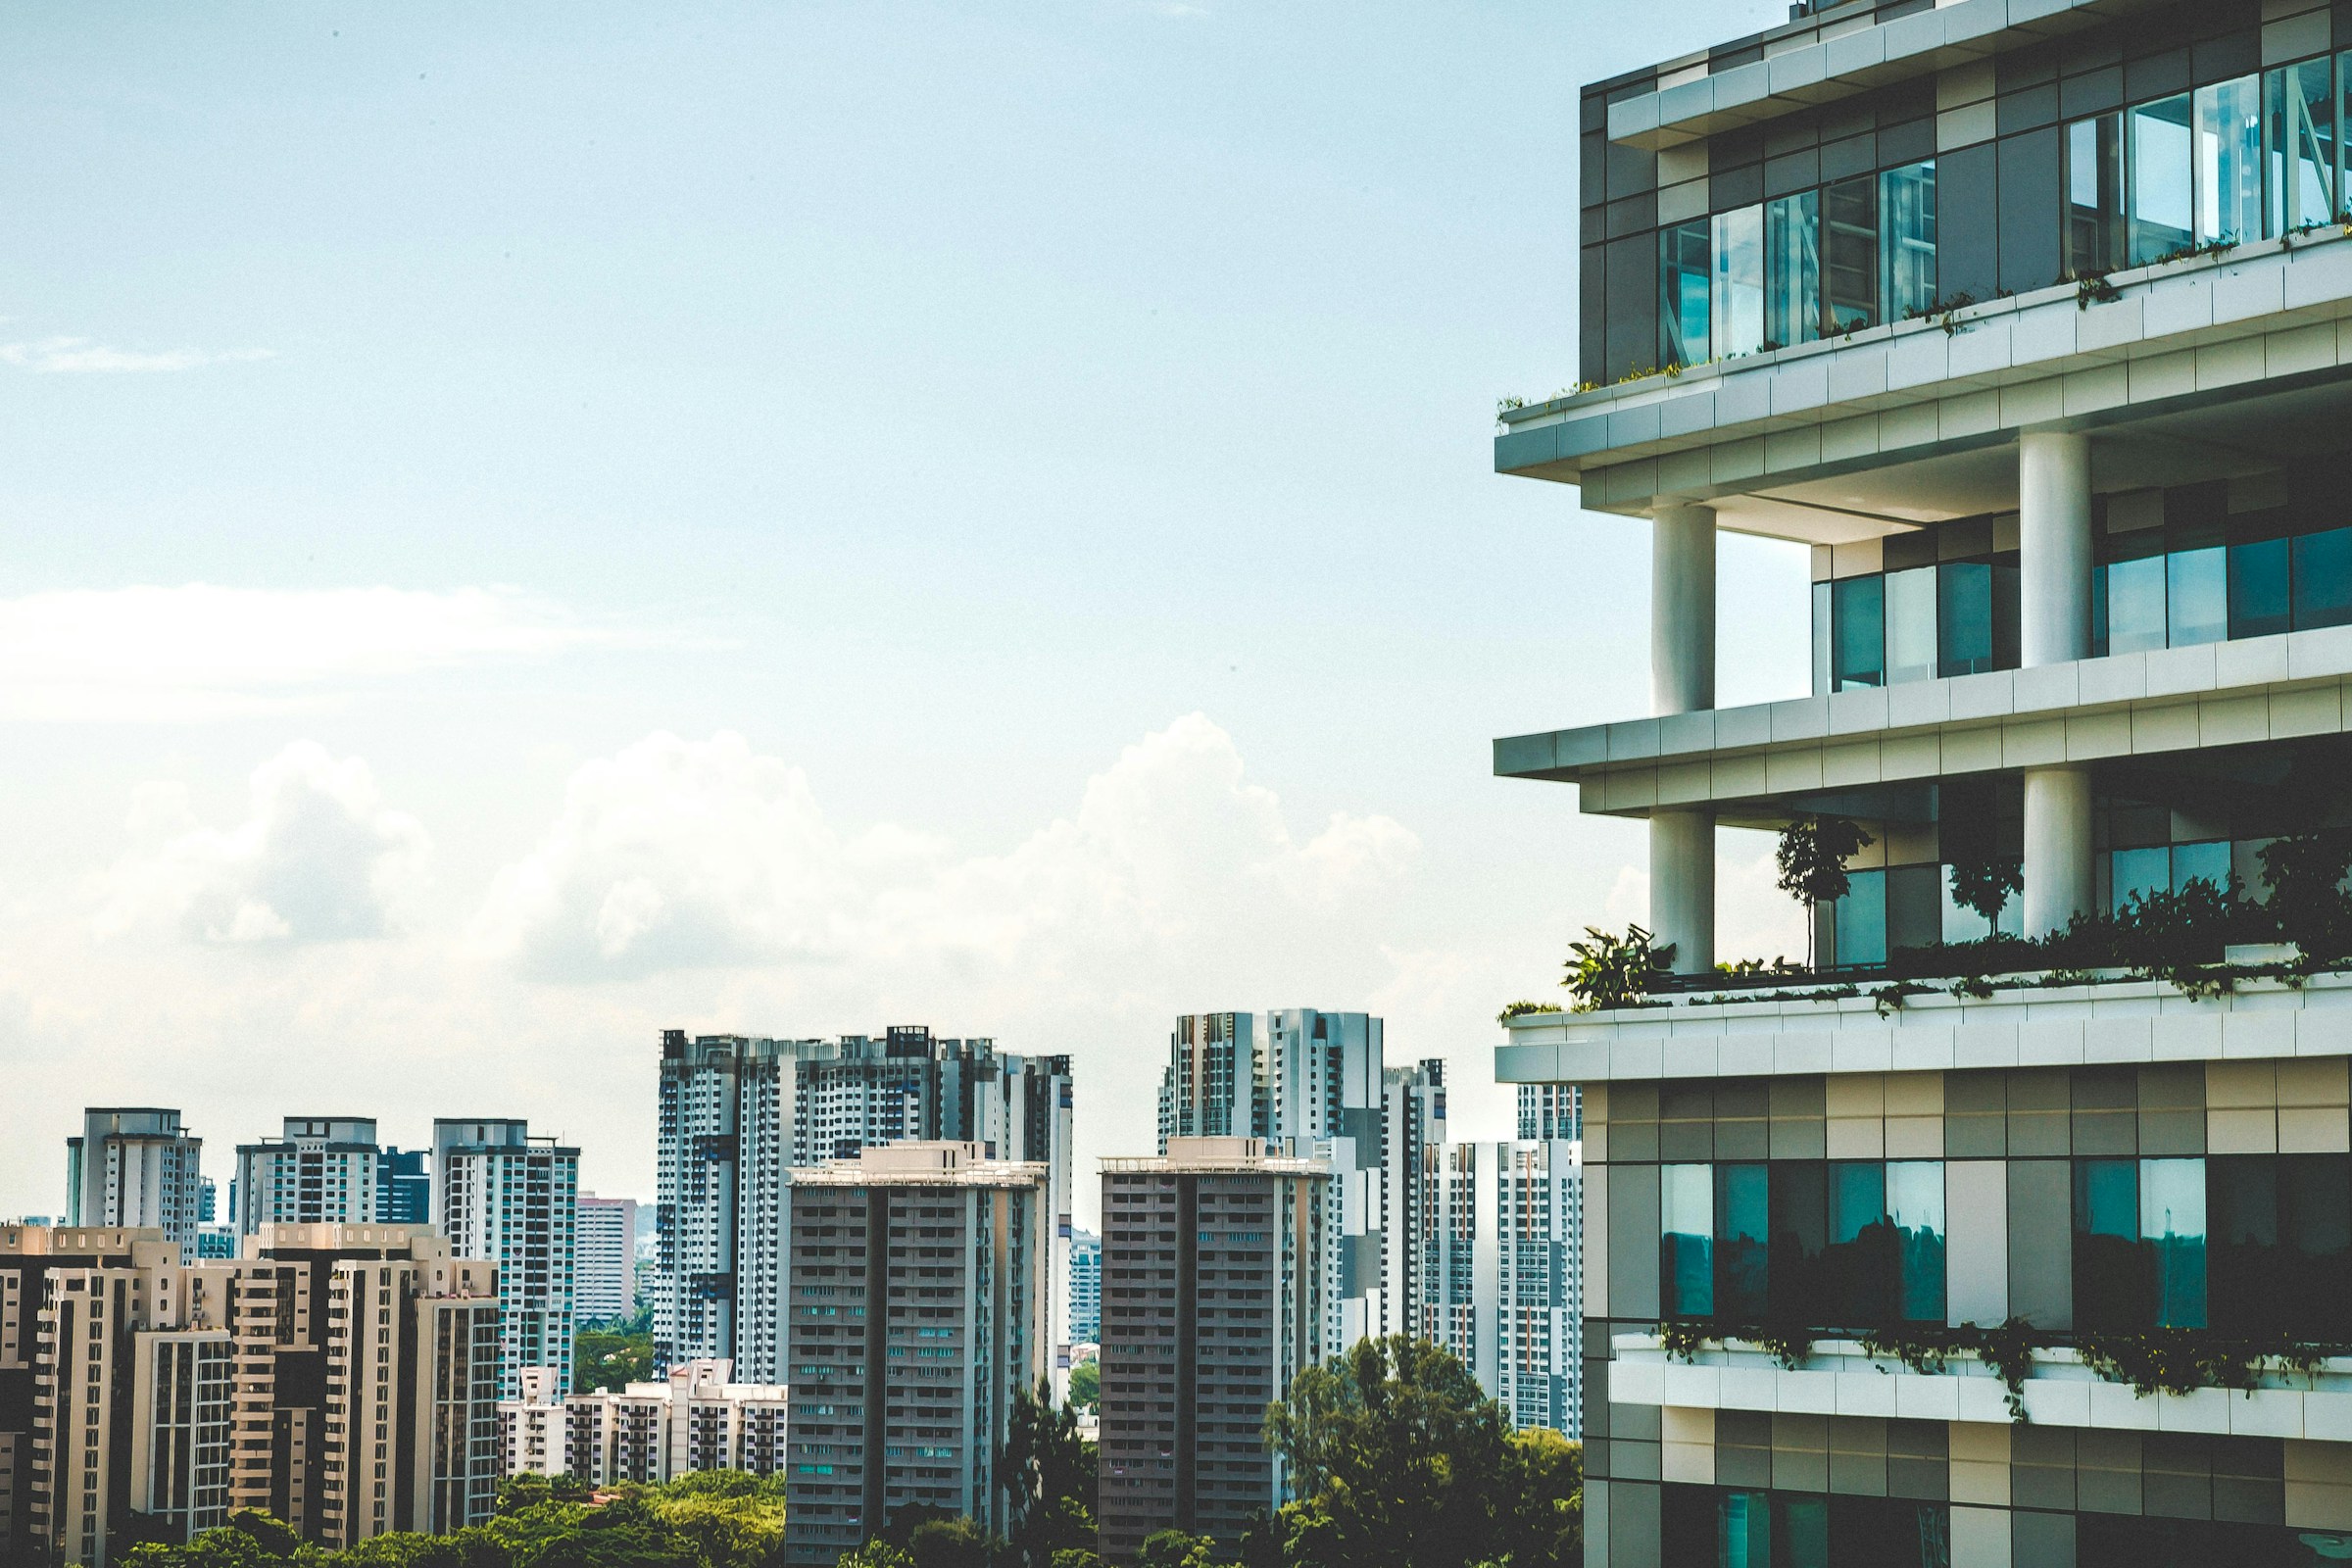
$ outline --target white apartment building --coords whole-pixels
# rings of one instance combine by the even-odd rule
[[[234,1199],[237,1211],[231,1220],[238,1236],[257,1235],[264,1224],[371,1224],[376,1223],[380,1152],[373,1118],[322,1117],[286,1117],[280,1137],[238,1147]]]
[[[1443,1059],[1425,1058],[1410,1067],[1387,1068],[1383,1074],[1384,1103],[1381,1157],[1385,1210],[1383,1261],[1385,1316],[1383,1334],[1415,1333],[1420,1285],[1424,1151],[1447,1141],[1446,1100]]]
[[[2345,234],[2348,19],[2313,0],[1855,0],[1585,87],[1578,109],[1582,330],[1576,390],[1503,415],[1498,470],[1571,485],[1651,561],[1649,712],[1572,711],[1494,745],[1497,775],[1575,785],[1581,810],[1647,822],[1649,918],[1679,977],[1601,1010],[1511,1017],[1499,1078],[1582,1088],[1586,1164],[1587,1543],[1612,1568],[1794,1561],[1961,1568],[2335,1562],[2352,1556],[2352,994],[2338,935],[2297,918],[2286,949],[2179,913],[2236,885],[2278,913],[2266,849],[2309,869],[2352,817],[2352,523],[2341,495],[2352,396],[2352,238]],[[1828,817],[1864,829],[1802,974],[1722,973],[1716,921],[1717,827],[1786,830]],[[1810,577],[1811,687],[1741,707],[1717,705],[1718,539],[1728,530]],[[2139,959],[2109,939],[2159,914]],[[2132,1373],[2161,1354],[2176,1393]]]
[[[1569,1142],[1526,1140],[1431,1144],[1422,1152],[1417,1311],[1411,1333],[1446,1347],[1473,1372],[1488,1395],[1506,1405],[1515,1425],[1549,1427],[1581,1442],[1583,1175],[1579,1146]]]
[[[574,1305],[577,1316],[585,1322],[625,1317],[635,1309],[635,1238],[639,1204],[635,1200],[603,1198],[584,1192],[578,1195],[575,1222]]]
[[[66,1225],[159,1229],[181,1249],[183,1261],[194,1258],[202,1200],[201,1138],[182,1129],[179,1110],[154,1107],[93,1107],[84,1111],[84,1133],[68,1139]]]
[[[697,1360],[674,1369],[665,1380],[627,1384],[622,1391],[561,1395],[549,1368],[525,1369],[520,1397],[500,1405],[501,1438],[507,1473],[568,1474],[599,1487],[630,1482],[664,1483],[695,1470],[738,1470],[763,1476],[779,1473],[784,1465],[789,1395],[785,1386],[734,1383],[724,1360]]]
[[[531,1137],[525,1121],[435,1119],[431,1205],[442,1232],[458,1255],[496,1263],[500,1288],[502,1360],[506,1370],[501,1397],[519,1397],[519,1371],[526,1367],[555,1367],[560,1391],[568,1388],[575,1327],[575,1237],[578,1149],[559,1145],[552,1137]]]

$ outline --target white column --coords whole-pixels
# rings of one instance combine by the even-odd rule
[[[1716,604],[1716,525],[1712,508],[1664,504],[1653,510],[1653,575],[1651,640],[1651,702],[1653,714],[1662,716],[1710,709],[1714,706]],[[1701,973],[1714,964],[1714,814],[1704,809],[1660,809],[1650,815],[1650,925],[1656,942],[1675,945],[1674,972]]]
[[[2030,666],[2088,658],[2091,591],[2091,506],[2089,438],[2086,434],[2052,431],[2022,432],[2020,456],[2021,663]]]
[[[1651,707],[1655,716],[1706,710],[1714,706],[1716,604],[1716,528],[1713,509],[1695,506],[1661,506],[1653,510],[1653,581],[1651,634]]]
[[[2094,890],[2091,793],[2089,770],[2078,765],[2027,769],[2024,774],[2024,914],[2026,935],[2037,936],[2065,926],[2074,914],[2092,909]]]
[[[2026,667],[2088,658],[2092,565],[2089,436],[2074,432],[2025,431],[2020,446],[2021,662]],[[2029,936],[2057,929],[2094,904],[2090,779],[2082,766],[2027,769],[2024,776],[2024,914]]]

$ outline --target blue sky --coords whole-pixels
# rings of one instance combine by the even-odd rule
[[[651,1193],[653,1047],[661,1026],[807,1036],[916,1022],[1079,1058],[1083,1157],[1149,1145],[1150,1086],[1175,1011],[1302,1005],[1383,1010],[1392,1059],[1442,1054],[1484,1084],[1498,1004],[1547,988],[1571,930],[1641,913],[1639,828],[1576,817],[1571,792],[1489,778],[1491,736],[1639,712],[1645,694],[1647,538],[1638,525],[1578,514],[1571,491],[1491,474],[1493,402],[1573,379],[1576,84],[1775,21],[1775,8],[1414,7],[1051,0],[1014,5],[80,8],[0,18],[0,1213],[54,1208],[68,1125],[82,1102],[181,1103],[217,1153],[295,1113],[374,1113],[404,1143],[440,1115],[521,1114],[582,1142],[589,1185]],[[1804,563],[1786,547],[1726,544],[1725,702],[1801,689]],[[1726,949],[1796,942],[1801,920],[1755,890],[1758,845],[1733,845]],[[1499,1095],[1466,1090],[1471,1132],[1507,1133]]]

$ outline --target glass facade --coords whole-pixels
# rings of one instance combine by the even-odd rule
[[[1943,1322],[1946,1304],[1944,1177],[1942,1161],[1762,1160],[1662,1165],[1662,1306],[1668,1317],[1865,1328],[1899,1322]]]
[[[1815,687],[1817,693],[2015,668],[2019,661],[2019,570],[2017,550],[1994,548],[2011,534],[2007,519],[1976,518],[1936,525],[1882,541],[1882,570],[1845,574],[1817,585],[1814,599]]]
[[[1662,1563],[1672,1568],[1949,1568],[1951,1561],[1949,1505],[1944,1502],[1898,1497],[1668,1485],[1661,1509]]]

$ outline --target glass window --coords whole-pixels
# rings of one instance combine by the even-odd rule
[[[1822,296],[1819,190],[1809,190],[1775,199],[1765,204],[1766,292],[1765,345],[1770,349],[1818,340],[1821,335]]]
[[[1932,678],[1936,674],[1937,635],[1937,567],[1925,566],[1885,574],[1884,616],[1886,631],[1885,678],[1887,684]]]
[[[2291,543],[2291,592],[2294,629],[2299,630],[2352,623],[2352,528],[2337,528],[2296,536]]]
[[[2122,910],[2137,898],[2172,890],[2171,852],[2168,846],[2114,850],[2111,877],[2111,909]]]
[[[1942,1323],[1946,1313],[1944,1172],[1942,1161],[1889,1161],[1886,1167],[1886,1205],[1896,1250],[1898,1274],[1895,1303],[1898,1315],[1906,1321]]]
[[[2125,233],[2123,188],[2123,117],[2119,111],[2073,122],[2067,127],[2065,153],[2067,201],[2066,267],[2077,273],[2107,271],[2123,265]]]
[[[1933,160],[1885,171],[1880,175],[1880,211],[1884,239],[1879,254],[1884,275],[1881,290],[1886,318],[1898,321],[1909,314],[1926,312],[1937,297],[1936,168]]]
[[[2193,880],[2205,880],[2218,889],[2227,888],[2231,869],[2230,844],[2226,841],[2172,845],[2172,891],[2180,892]]]
[[[1711,256],[1714,278],[1710,296],[1712,351],[1717,357],[1752,353],[1761,348],[1765,339],[1763,212],[1759,205],[1715,215],[1711,221]]]
[[[2153,1249],[2153,1322],[2160,1327],[2205,1327],[2207,1319],[2206,1271],[2206,1185],[2203,1158],[2164,1158],[2139,1161],[2139,1199],[2140,1240]]]
[[[1763,1162],[1740,1162],[1715,1165],[1715,1312],[1724,1320],[1742,1323],[1759,1321],[1766,1315],[1767,1303],[1769,1225],[1768,1169]]]
[[[1828,1498],[1824,1496],[1777,1493],[1772,1494],[1775,1506],[1777,1544],[1772,1568],[1832,1568]]]
[[[1946,677],[1988,671],[1996,667],[1993,629],[1993,566],[1987,563],[1948,563],[1937,568],[1936,673]]]
[[[2323,57],[2272,70],[2264,74],[2265,138],[2269,159],[2269,204],[2267,232],[2276,236],[2309,224],[2332,221],[2335,212],[2335,119],[2329,60]]]
[[[1886,872],[1887,945],[1889,952],[1935,947],[1941,939],[1941,865],[1923,864],[1889,868]]]
[[[2188,248],[2192,240],[2190,96],[2184,93],[2133,107],[2129,112],[2129,161],[2130,259],[2132,265],[2142,265]]]
[[[1809,1323],[1821,1322],[1824,1308],[1822,1262],[1828,1244],[1828,1175],[1826,1162],[1819,1160],[1774,1160],[1769,1163],[1771,1215],[1770,1228],[1772,1259],[1768,1283],[1771,1314],[1778,1321]]]
[[[1831,639],[1832,617],[1832,584],[1825,581],[1812,584],[1812,621],[1813,692],[1824,695],[1832,689],[1832,648]]]
[[[2017,893],[2011,893],[1999,911],[1997,922],[1987,922],[1984,917],[1959,903],[1953,892],[1949,866],[1938,868],[1943,872],[1941,924],[1942,940],[1948,943],[1976,940],[1988,935],[1996,928],[2004,934],[2023,935],[2022,897]]]
[[[2137,1161],[2130,1159],[2077,1159],[2073,1167],[2074,1314],[2078,1327],[2099,1329],[2145,1327],[2141,1306],[2147,1296],[2145,1264],[2139,1247]]]
[[[1659,365],[1696,366],[1709,360],[1710,309],[1710,267],[1707,220],[1696,220],[1663,229],[1660,235],[1661,282],[1660,314],[1661,335]]]
[[[1894,1294],[1890,1288],[1895,1273],[1891,1231],[1886,1217],[1886,1166],[1878,1161],[1833,1161],[1829,1167],[1829,1242],[1823,1261],[1822,1326],[1870,1326],[1886,1322]]]
[[[2219,545],[2172,552],[2166,559],[2169,644],[2175,648],[2225,639],[2229,631],[2227,551]]]
[[[1832,904],[1837,961],[1839,966],[1880,965],[1886,961],[1886,874],[1882,869],[1850,872],[1848,893]]]
[[[1662,1240],[1661,1278],[1661,1308],[1668,1317],[1704,1317],[1713,1315],[1713,1185],[1710,1165],[1702,1164],[1668,1164],[1660,1166]]]
[[[2148,554],[2132,559],[2111,561],[2104,569],[2107,636],[2106,651],[2115,655],[2165,648],[2168,628],[2165,598],[2167,573],[2165,558],[2160,554]],[[2160,542],[2151,537],[2150,546]]]
[[[2259,77],[2249,75],[2198,88],[2195,93],[2197,240],[2240,241],[2261,236],[2263,209]]]
[[[2289,630],[2288,563],[2289,544],[2285,538],[2237,543],[2229,547],[2229,636],[2238,638],[2273,634]]]
[[[1823,289],[1826,309],[1825,329],[1830,335],[1872,324],[1879,319],[1878,301],[1880,288],[1878,200],[1878,179],[1865,174],[1827,185],[1822,192]]]
[[[1857,686],[1875,687],[1885,684],[1885,579],[1877,574],[1841,579],[1833,584],[1835,659],[1832,689],[1840,690]]]

